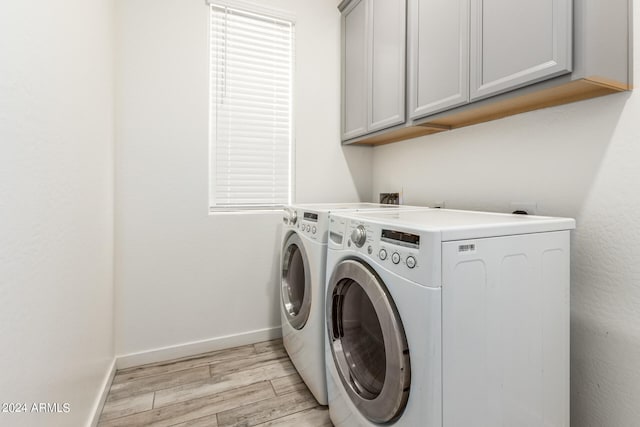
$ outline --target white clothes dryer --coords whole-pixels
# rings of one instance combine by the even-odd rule
[[[409,427],[483,427],[506,426],[531,427],[569,427],[569,239],[576,222],[571,219],[436,209],[417,211],[341,213],[332,215],[327,254],[326,335],[325,353],[330,417],[336,427],[368,427],[386,425]]]
[[[336,204],[303,204],[290,206],[285,209],[281,257],[281,312],[283,343],[294,365],[318,402],[327,405],[327,397],[324,352],[325,273],[327,244],[329,228],[329,216],[331,212],[359,211],[363,210],[376,211],[394,211],[408,209],[427,209],[400,205],[384,205],[369,203],[340,203]]]

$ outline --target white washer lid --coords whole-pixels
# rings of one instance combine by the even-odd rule
[[[570,218],[562,218],[539,216],[442,209],[425,209],[423,210],[398,210],[391,212],[369,212],[365,211],[341,214],[343,216],[374,223],[389,227],[395,226],[417,230],[441,233],[441,241],[459,240],[556,231],[575,229],[575,220]]]
[[[328,212],[344,210],[351,211],[378,210],[388,210],[393,211],[409,209],[428,209],[425,207],[421,207],[405,205],[398,205],[384,204],[360,202],[355,202],[351,203],[321,203],[299,204],[290,205],[290,208],[321,212]]]

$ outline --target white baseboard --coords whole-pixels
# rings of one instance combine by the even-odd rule
[[[94,406],[93,411],[93,416],[89,424],[90,427],[96,427],[98,423],[106,399],[115,375],[116,371],[116,360],[114,359],[111,364],[110,368],[103,382],[102,391],[97,400]]]
[[[165,347],[147,351],[117,356],[116,359],[116,365],[117,369],[122,369],[146,364],[159,362],[229,348],[245,345],[268,340],[280,338],[282,334],[280,326],[233,335],[225,336],[194,342]]]

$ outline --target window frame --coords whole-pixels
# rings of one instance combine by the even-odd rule
[[[208,10],[208,70],[209,86],[208,109],[208,209],[210,214],[241,213],[273,213],[282,211],[284,207],[293,203],[295,192],[295,160],[296,154],[295,133],[295,95],[294,97],[296,58],[296,16],[289,12],[242,0],[205,0]],[[289,90],[290,96],[289,105],[290,109],[289,118],[289,161],[288,174],[289,186],[287,201],[282,204],[240,204],[216,205],[214,184],[215,168],[214,162],[216,145],[214,138],[214,120],[212,120],[212,99],[213,95],[212,80],[213,58],[211,54],[212,6],[234,9],[246,14],[286,22],[291,25],[291,78],[289,82]]]

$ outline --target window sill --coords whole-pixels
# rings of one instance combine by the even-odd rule
[[[209,216],[219,216],[242,215],[266,215],[283,216],[283,207],[277,207],[279,208],[269,209],[264,208],[262,209],[248,209],[238,208],[218,209],[214,208],[209,210]]]

